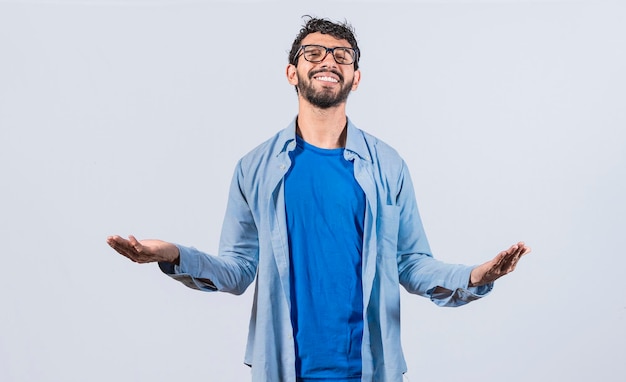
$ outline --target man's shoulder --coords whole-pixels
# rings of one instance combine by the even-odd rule
[[[247,167],[253,164],[258,164],[265,163],[285,150],[288,144],[295,139],[295,132],[293,132],[293,128],[291,125],[279,131],[272,136],[256,146],[241,158],[240,161],[245,167]]]
[[[402,162],[403,159],[396,149],[392,146],[382,139],[356,127],[357,126],[353,126],[354,128],[353,132],[361,136],[367,147],[373,159],[384,159],[387,161],[398,161]]]
[[[369,133],[365,131],[361,130],[364,135],[366,140],[371,142],[377,146],[378,146],[380,150],[384,150],[399,156],[399,155],[396,149],[392,146],[382,139]]]

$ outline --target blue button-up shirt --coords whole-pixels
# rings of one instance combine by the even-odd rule
[[[256,287],[251,317],[245,363],[252,366],[252,382],[295,382],[295,351],[290,315],[289,257],[284,197],[284,178],[291,165],[289,153],[296,145],[295,119],[288,127],[244,156],[238,163],[231,183],[227,208],[222,230],[218,256],[210,255],[191,247],[178,246],[180,253],[179,266],[161,262],[160,267],[166,273],[189,287],[205,291],[222,291],[240,295],[256,279]],[[439,306],[459,306],[481,297],[491,291],[492,285],[468,288],[471,266],[446,264],[432,257],[419,214],[409,173],[405,163],[395,150],[380,140],[358,129],[348,120],[345,159],[354,162],[354,176],[366,196],[362,261],[364,324],[362,347],[362,381],[374,382],[401,381],[406,365],[400,343],[400,284],[409,292],[428,297]]]

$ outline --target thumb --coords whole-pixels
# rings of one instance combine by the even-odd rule
[[[141,250],[143,246],[142,245],[133,235],[129,235],[129,242],[133,249],[137,250],[135,251],[139,251]]]

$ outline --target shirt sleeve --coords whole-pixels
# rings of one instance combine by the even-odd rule
[[[243,174],[240,161],[237,166],[231,184],[226,212],[221,232],[219,256],[205,253],[194,248],[177,245],[180,255],[179,265],[168,263],[159,263],[160,269],[169,276],[181,282],[188,287],[204,291],[222,291],[237,294],[242,294],[252,282],[256,274],[258,262],[258,233],[250,207],[245,197],[242,186],[243,180]]]

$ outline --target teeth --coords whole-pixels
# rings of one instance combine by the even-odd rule
[[[331,77],[323,76],[319,76],[321,77],[316,77],[317,80],[325,81],[329,82],[333,82],[337,83],[339,81],[336,79]]]

